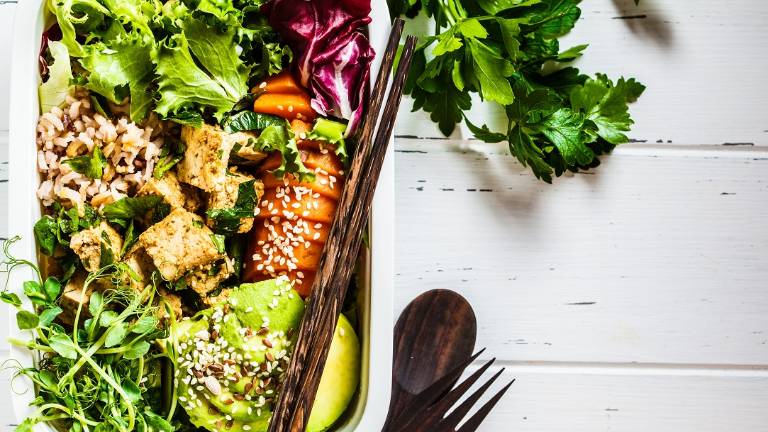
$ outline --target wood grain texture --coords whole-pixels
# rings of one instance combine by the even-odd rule
[[[604,160],[596,175],[581,174],[560,179],[550,186],[539,182],[497,146],[459,141],[401,139],[397,142],[396,311],[422,291],[434,288],[456,289],[478,308],[478,346],[490,347],[499,358],[515,360],[735,364],[768,365],[768,297],[765,289],[768,278],[768,225],[764,224],[768,200],[768,154],[764,152],[702,151],[684,148],[677,150],[626,146]]]
[[[768,377],[688,376],[657,374],[636,375],[633,370],[608,371],[598,368],[572,372],[561,370],[551,371],[547,369],[507,366],[507,370],[489,392],[496,390],[515,377],[515,383],[480,428],[479,432],[584,432],[607,431],[634,432],[763,432],[768,421],[768,412],[764,409],[768,401]]]
[[[577,65],[588,73],[604,72],[612,77],[633,76],[648,85],[647,92],[629,108],[636,122],[630,137],[650,143],[696,144],[751,143],[755,145],[768,145],[768,89],[764,82],[764,71],[768,66],[765,46],[768,42],[768,2],[749,0],[698,0],[694,2],[654,0],[643,0],[637,8],[632,0],[590,0],[581,3],[582,15],[573,32],[562,41],[563,48],[589,42],[589,48]],[[424,113],[410,114],[411,102],[404,100],[397,134],[424,137],[438,137],[442,136]],[[475,100],[470,117],[475,123],[489,123],[500,127],[503,113]],[[465,130],[455,132],[453,138],[471,137]]]

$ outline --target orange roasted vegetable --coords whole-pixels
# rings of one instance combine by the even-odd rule
[[[311,98],[305,93],[292,94],[284,93],[264,93],[255,100],[253,108],[254,112],[274,115],[291,120],[298,119],[303,120],[312,121],[316,118],[316,114],[311,105]]]
[[[332,150],[302,139],[298,144],[304,164],[316,173],[316,182],[300,182],[290,174],[281,179],[275,177],[270,171],[280,165],[280,155],[269,155],[260,168],[260,177],[264,182],[265,192],[260,203],[253,232],[251,232],[244,261],[244,280],[250,282],[286,275],[293,283],[296,290],[304,297],[308,296],[334,218],[343,184],[342,163]]]
[[[285,71],[269,78],[257,87],[253,88],[252,92],[278,93],[291,94],[296,94],[305,93],[305,91],[294,78],[290,72]]]

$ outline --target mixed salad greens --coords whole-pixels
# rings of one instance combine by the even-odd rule
[[[599,165],[598,156],[629,140],[626,134],[633,123],[626,106],[641,95],[645,87],[633,78],[613,81],[603,74],[588,77],[569,64],[583,55],[587,45],[578,45],[562,50],[558,39],[572,29],[581,15],[580,0],[387,0],[392,16],[415,17],[422,13],[434,20],[434,34],[424,38],[415,56],[405,91],[413,97],[413,109],[428,112],[443,134],[450,135],[458,123],[464,122],[477,139],[492,143],[507,142],[511,153],[538,178],[548,182],[567,171],[575,172]],[[466,114],[472,107],[471,94],[477,94],[483,102],[498,104],[504,108],[508,121],[503,131],[491,131],[488,126],[472,124]]]
[[[278,394],[344,181],[348,149],[365,107],[373,56],[365,27],[370,21],[370,2],[362,0],[289,2],[280,0],[48,0],[40,54],[40,116],[37,127],[37,169],[42,179],[37,193],[44,213],[34,226],[38,262],[15,259],[10,247],[19,237],[4,243],[2,273],[26,266],[35,278],[0,292],[0,300],[15,308],[17,325],[29,338],[13,338],[10,343],[33,351],[39,357],[34,367],[17,367],[17,373],[35,383],[34,412],[18,426],[24,432],[43,422],[65,431],[265,431]],[[361,360],[354,288],[336,333],[308,430],[322,432],[336,424],[357,392]]]

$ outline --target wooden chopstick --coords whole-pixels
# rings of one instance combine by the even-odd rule
[[[376,82],[366,118],[363,123],[360,139],[349,172],[330,233],[324,249],[294,350],[269,427],[269,432],[297,432],[305,430],[346,293],[355,266],[375,189],[392,132],[405,80],[414,52],[416,41],[413,37],[407,38],[380,123],[379,115],[403,26],[402,20],[396,19]]]

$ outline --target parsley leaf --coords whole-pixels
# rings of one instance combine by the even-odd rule
[[[69,165],[75,172],[86,176],[92,179],[101,179],[105,168],[107,164],[107,160],[98,146],[94,146],[91,154],[74,157],[62,161],[62,163]]]
[[[255,180],[249,180],[242,183],[238,186],[238,195],[234,207],[230,208],[221,208],[211,209],[206,212],[207,217],[214,222],[213,229],[214,233],[228,236],[236,234],[241,224],[241,219],[248,218],[253,218],[258,199],[255,187]],[[223,241],[217,237],[212,237],[212,240],[219,250],[223,250]]]
[[[645,87],[634,79],[612,81],[602,73],[590,78],[567,64],[583,55],[588,45],[582,43],[561,51],[559,39],[573,28],[581,15],[580,0],[478,0],[474,2],[419,0],[388,0],[392,14],[412,17],[423,11],[435,21],[435,34],[425,38],[417,49],[404,89],[413,98],[413,110],[426,110],[444,135],[449,136],[459,122],[464,121],[476,138],[488,142],[508,142],[510,151],[524,166],[530,167],[536,177],[548,182],[565,172],[591,168],[599,163],[598,156],[627,141],[627,133],[633,123],[627,106],[642,94]],[[464,113],[472,107],[471,94],[476,94],[486,103],[495,103],[504,107],[508,120],[506,131],[493,131],[485,125],[473,125]]]

